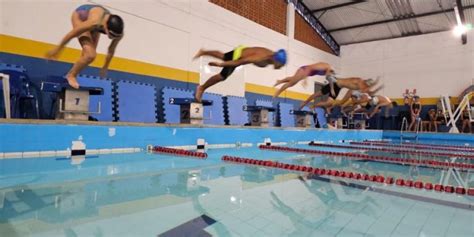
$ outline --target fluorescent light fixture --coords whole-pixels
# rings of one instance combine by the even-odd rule
[[[468,28],[466,26],[462,25],[458,25],[453,29],[453,33],[457,36],[460,36],[465,33],[467,32]]]
[[[457,24],[458,26],[462,25],[462,23],[459,12],[458,6],[454,6],[455,15]]]
[[[470,24],[463,25],[461,19],[459,12],[458,6],[456,4],[454,7],[455,16],[457,24],[454,28],[453,31],[454,35],[459,36],[463,35],[464,34],[469,30],[472,29],[472,25]]]

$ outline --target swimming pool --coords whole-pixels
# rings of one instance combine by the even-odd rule
[[[354,133],[342,131],[228,128],[180,128],[158,127],[143,131],[139,128],[117,127],[114,136],[120,136],[124,129],[130,129],[141,141],[128,141],[122,137],[122,147],[143,148],[138,152],[102,154],[104,149],[120,147],[118,142],[102,141],[108,147],[96,147],[88,135],[89,124],[59,128],[55,124],[35,127],[40,130],[45,129],[61,130],[70,135],[50,139],[65,140],[68,144],[80,134],[91,149],[103,150],[80,158],[60,156],[37,158],[13,158],[4,144],[3,157],[0,161],[0,236],[239,236],[472,236],[474,232],[474,196],[425,189],[396,184],[395,180],[400,179],[457,187],[471,188],[474,183],[472,169],[455,168],[422,164],[412,165],[403,162],[407,160],[451,161],[467,164],[474,164],[473,160],[406,153],[402,151],[412,150],[461,154],[460,152],[433,147],[410,149],[409,145],[391,148],[399,151],[369,150],[360,147],[385,147],[376,143],[352,144],[347,140],[383,139],[383,134],[371,131]],[[208,148],[208,159],[198,159],[168,154],[157,154],[144,151],[144,144],[186,146],[197,137],[206,133],[219,136],[228,135],[219,140],[230,148]],[[395,178],[394,184],[330,175],[310,175],[306,172],[263,165],[221,160],[225,156],[266,160],[291,165]],[[165,130],[175,134],[185,133],[182,137],[170,138],[159,143],[154,130]],[[257,143],[264,143],[264,138],[271,138],[271,145],[294,149],[294,151],[259,149]],[[321,136],[317,140],[348,147],[309,146],[306,142],[316,136]],[[103,129],[109,135],[110,127],[97,126],[90,130],[96,132],[96,143],[100,144],[99,130]],[[30,147],[24,144],[24,151],[35,153],[43,144],[35,144]],[[399,162],[374,160],[370,157],[383,157],[404,159]],[[230,140],[237,133],[245,133],[240,144]],[[52,144],[41,149],[50,151],[65,148]],[[30,127],[26,125],[7,125],[18,131]],[[471,142],[451,139],[450,144],[464,145]],[[425,139],[419,142],[444,143],[448,142]],[[337,152],[351,153],[355,156],[339,156]],[[323,154],[311,154],[305,150],[315,150]],[[207,147],[217,147],[215,142],[208,142]],[[213,141],[213,136],[205,135],[206,141]],[[340,137],[348,138],[343,143]],[[471,151],[462,151],[469,155]]]

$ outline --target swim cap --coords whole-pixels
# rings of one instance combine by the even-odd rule
[[[123,33],[124,23],[121,17],[117,15],[110,15],[108,20],[107,23],[107,28],[109,32],[110,35],[114,37],[118,37],[122,35]]]
[[[371,105],[374,106],[378,105],[379,102],[379,98],[377,96],[373,96],[375,97],[372,97],[371,101]]]
[[[365,81],[368,86],[371,86],[375,84],[375,80],[370,78],[371,79],[366,79]]]
[[[331,74],[326,75],[326,80],[331,83],[336,83],[337,79],[334,74],[331,73]]]
[[[273,57],[274,61],[275,61],[283,65],[285,65],[287,60],[287,58],[286,51],[283,49],[278,50],[276,53],[274,53]]]
[[[355,97],[356,99],[360,99],[362,95],[363,94],[359,91],[357,90],[353,90],[355,91],[352,91],[352,97]]]

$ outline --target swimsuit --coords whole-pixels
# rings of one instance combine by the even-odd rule
[[[242,55],[243,51],[246,47],[241,45],[241,46],[236,47],[235,49],[224,54],[224,61],[232,61],[240,59]],[[236,67],[232,66],[225,66],[227,67],[223,67],[220,73],[224,80],[226,79],[232,74]]]

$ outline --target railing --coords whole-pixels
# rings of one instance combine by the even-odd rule
[[[408,121],[406,117],[403,117],[402,122],[401,128],[400,132],[402,133],[404,131],[408,131]]]
[[[10,97],[10,90],[9,75],[5,74],[0,74],[0,78],[2,85],[3,89],[4,103],[6,119],[10,119],[11,117]]]
[[[471,116],[472,109],[470,105],[470,100],[474,94],[474,92],[471,92],[467,94],[463,97],[458,107],[453,114],[450,101],[449,96],[441,96],[441,101],[443,112],[444,115],[447,122],[446,126],[451,126],[450,130],[448,131],[451,133],[459,133],[459,131],[456,125],[457,122],[466,108],[469,110],[469,118],[471,122],[473,121],[472,114]]]
[[[400,141],[402,144],[404,136],[403,133],[405,131],[409,131],[409,126],[408,121],[406,117],[405,116],[402,120],[402,123],[400,131]],[[415,134],[414,139],[415,137],[416,142],[418,142],[418,135],[421,130],[421,124],[422,126],[421,119],[417,119],[419,120],[416,120],[415,129]],[[411,138],[413,138],[412,136]]]
[[[415,133],[418,134],[422,129],[421,130],[422,123],[421,118],[417,118],[415,126]]]

